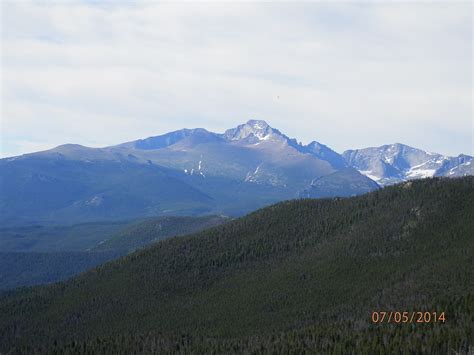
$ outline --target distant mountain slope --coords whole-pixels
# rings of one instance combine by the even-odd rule
[[[473,344],[474,274],[472,267],[474,260],[474,176],[456,179],[426,179],[389,187],[362,196],[344,199],[302,200],[284,202],[261,210],[221,226],[194,235],[169,239],[89,272],[67,282],[3,295],[0,300],[0,351],[34,349],[51,352],[55,349],[83,352],[107,348],[113,352],[164,352],[232,352],[301,351],[346,353],[350,352],[377,353],[391,349],[395,352],[428,353],[467,352]],[[412,311],[416,310],[446,312],[446,322],[426,324],[372,325],[369,317],[374,310]]]
[[[84,251],[95,246],[100,242],[105,240],[106,236],[109,236],[122,229],[129,224],[137,223],[137,220],[120,220],[122,221],[104,222],[96,222],[68,225],[34,225],[20,226],[0,227],[0,252],[48,252],[71,251]]]
[[[90,148],[72,144],[68,144],[46,151],[0,160],[0,222],[4,225],[16,225],[24,223],[74,223],[135,218],[162,215],[194,215],[215,214],[240,215],[278,201],[295,198],[316,179],[335,173],[347,165],[340,155],[318,142],[305,146],[286,136],[263,121],[251,120],[220,135],[201,128],[187,129],[104,148]],[[350,176],[350,181],[358,180],[354,194],[363,193],[376,187],[361,174],[355,173]],[[333,184],[331,191],[321,192],[326,195],[344,195],[344,187]],[[338,181],[344,182],[344,173]]]
[[[161,149],[145,149],[137,148],[138,142],[130,142],[120,148],[132,146],[136,147],[130,154],[142,158],[142,161],[148,161],[175,169],[189,176],[208,177],[224,177],[234,179],[247,185],[253,183],[286,188],[291,191],[295,191],[300,187],[305,187],[311,179],[331,173],[336,170],[329,161],[312,154],[304,147],[270,126],[264,121],[251,120],[244,124],[240,125],[236,128],[227,130],[224,134],[216,134],[202,129],[188,130],[186,135]],[[160,141],[169,135],[147,138],[152,141]],[[180,135],[181,130],[173,133],[173,135]],[[294,168],[300,169],[295,173]]]
[[[316,140],[305,146],[261,120],[250,120],[221,134],[208,131],[202,128],[186,129],[103,148],[90,148],[74,144],[65,144],[50,150],[0,160],[0,224],[5,225],[18,225],[24,223],[73,223],[127,219],[163,215],[196,215],[221,214],[238,216],[279,201],[306,196],[344,196],[362,194],[382,186],[412,179],[436,176],[456,177],[474,174],[474,158],[464,154],[454,158],[427,152],[401,144],[347,151],[341,155]],[[347,175],[347,167],[356,169]]]
[[[165,148],[178,142],[188,137],[193,136],[205,135],[208,133],[206,130],[197,128],[199,129],[184,129],[177,131],[165,134],[161,136],[154,137],[150,137],[146,139],[142,139],[118,145],[117,147],[129,148],[133,148],[143,150],[154,150],[158,149]]]
[[[113,251],[130,252],[169,237],[188,234],[219,225],[224,223],[230,221],[230,218],[221,216],[186,217],[167,216],[161,217],[151,218],[136,224],[131,225],[107,237],[108,238],[90,250],[97,251]]]
[[[71,157],[67,155],[64,149],[60,148],[59,152],[50,152],[34,154],[19,157],[12,161],[5,159],[0,160],[1,188],[0,213],[3,224],[18,224],[24,222],[54,222],[62,224],[99,220],[112,220],[144,217],[176,211],[182,212],[191,211],[209,211],[213,201],[211,197],[193,187],[174,175],[174,171],[152,164],[141,164],[122,159],[120,155],[111,155],[111,160],[94,158],[95,155],[102,156],[97,152],[79,148],[70,151]]]
[[[0,244],[0,289],[8,289],[22,286],[28,286],[61,281],[79,273],[133,251],[170,237],[193,233],[222,224],[230,220],[226,217],[218,216],[190,217],[178,217],[168,216],[147,219],[133,222],[97,223],[92,223],[68,226],[38,226],[15,228],[10,228],[6,231],[10,237],[9,243]],[[0,241],[3,243],[7,236],[0,234]],[[21,239],[20,243],[13,239]]]
[[[398,143],[379,147],[368,148],[357,150],[351,150],[345,151],[342,155],[345,159],[347,164],[357,169],[363,174],[374,180],[381,185],[392,184],[412,179],[437,176],[456,177],[468,175],[474,175],[474,158],[466,155],[460,155],[457,157],[447,157],[440,154],[427,152],[401,144]]]
[[[362,192],[369,192],[377,189],[380,187],[375,182],[367,177],[365,179],[361,178],[356,169],[347,167],[328,175],[313,180],[309,187],[300,193],[300,197],[305,198],[316,198],[339,197],[349,197],[358,195]]]
[[[4,290],[35,285],[52,283],[64,280],[120,256],[122,254],[112,251],[105,252],[5,252],[0,252],[0,290]]]

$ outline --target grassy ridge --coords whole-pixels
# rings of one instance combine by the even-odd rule
[[[275,349],[330,351],[343,352],[350,348],[369,352],[402,344],[407,351],[448,351],[448,346],[465,352],[472,345],[473,283],[474,177],[460,179],[431,179],[406,183],[350,199],[305,200],[280,203],[226,224],[191,236],[172,238],[103,266],[64,283],[4,295],[0,302],[0,349],[25,348],[49,350],[76,347],[82,351],[106,348],[125,352],[149,346],[150,351],[196,350],[209,351],[271,351]],[[416,310],[421,309],[447,311],[447,324],[387,326],[374,327],[370,323],[370,312],[374,310]]]

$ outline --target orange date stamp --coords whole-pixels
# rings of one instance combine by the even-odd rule
[[[445,312],[423,311],[373,311],[371,315],[371,321],[376,324],[389,323],[394,323],[398,324],[407,323],[445,323],[446,319]]]

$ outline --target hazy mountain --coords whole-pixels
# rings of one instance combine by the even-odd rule
[[[377,184],[384,185],[421,177],[438,176],[454,177],[474,174],[473,158],[464,154],[454,158],[427,152],[401,144],[347,151],[341,155],[316,140],[305,146],[260,120],[251,120],[221,134],[210,132],[202,128],[181,130],[104,148],[90,148],[73,144],[66,144],[50,150],[0,160],[0,223],[15,224],[29,222],[50,223],[76,223],[94,220],[116,220],[161,215],[192,215],[213,214],[240,215],[278,201],[306,196],[324,197],[357,195],[378,188]]]
[[[405,145],[397,143],[394,144],[356,150],[351,150],[345,151],[342,155],[348,164],[358,170],[363,174],[372,179],[381,185],[391,184],[412,179],[423,178],[437,176],[457,177],[468,175],[474,175],[474,158],[466,155],[460,155],[457,157],[450,157],[435,153],[428,152]]]
[[[334,168],[341,169],[348,166],[348,165],[344,158],[339,154],[333,150],[326,146],[320,143],[313,141],[306,147],[307,151],[319,158],[328,161]]]
[[[190,136],[195,138],[202,137],[217,136],[210,133],[203,129],[197,129],[184,129],[166,134],[161,136],[153,137],[148,138],[121,144],[117,147],[123,147],[134,148],[142,150],[153,150],[167,147],[176,143]]]
[[[345,168],[346,164],[339,155],[327,147],[316,142],[305,146],[286,136],[263,121],[251,120],[220,135],[203,129],[185,129],[163,135],[103,148],[90,148],[72,144],[68,144],[46,151],[0,160],[0,172],[2,196],[0,202],[1,222],[10,224],[30,222],[73,223],[95,220],[109,220],[169,214],[188,215],[215,214],[238,215],[281,200],[296,198],[316,180]],[[318,189],[317,194],[328,196],[347,196],[347,179],[354,185],[351,194],[363,193],[378,187],[361,174],[354,173],[349,176],[339,176],[340,186],[334,183],[328,191],[324,191],[325,185],[313,185],[313,190]]]
[[[295,191],[302,187],[306,187],[308,182],[317,177],[329,174],[338,169],[329,160],[310,153],[306,148],[271,127],[263,121],[250,120],[245,124],[240,125],[236,128],[227,130],[224,134],[216,134],[202,129],[179,131],[163,136],[148,138],[146,142],[163,142],[171,137],[182,136],[182,138],[161,149],[141,149],[142,141],[131,142],[117,147],[125,157],[123,149],[127,149],[127,153],[143,162],[147,161],[178,170],[189,176],[212,177],[223,177],[233,179],[241,182],[283,187]],[[295,173],[295,167],[302,168]],[[113,151],[117,152],[116,147],[111,147]]]
[[[213,198],[193,187],[178,177],[172,170],[153,164],[143,164],[135,163],[111,152],[93,149],[75,148],[66,153],[64,146],[59,149],[42,153],[31,154],[13,159],[4,159],[0,160],[1,188],[0,211],[2,224],[28,222],[52,222],[63,224],[94,220],[103,220],[120,219],[160,214],[177,209],[183,213],[190,211],[209,211]]]
[[[6,293],[0,297],[0,353],[99,353],[105,351],[115,353],[321,353],[335,354],[424,353],[430,354],[468,353],[474,343],[472,312],[474,304],[473,231],[474,225],[474,176],[455,179],[440,178],[420,180],[389,187],[355,198],[286,201],[193,235],[167,239],[147,248],[101,266],[65,282]],[[397,324],[372,324],[371,311],[406,311],[436,312],[436,322]],[[437,318],[444,311],[445,322]]]
[[[367,177],[365,179],[361,179],[358,171],[353,168],[347,167],[325,176],[313,180],[308,188],[304,190],[300,193],[300,197],[305,198],[323,198],[336,196],[343,197],[348,197],[358,195],[362,192],[369,192],[377,189],[378,187],[377,183]]]

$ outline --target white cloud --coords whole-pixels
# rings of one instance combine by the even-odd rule
[[[42,146],[73,142],[97,147],[163,133],[175,129],[200,126],[220,132],[252,117],[262,118],[289,135],[306,142],[315,139],[339,150],[384,144],[399,141],[433,151],[450,154],[473,153],[472,124],[472,4],[468,2],[435,2],[313,3],[193,3],[143,2],[119,4],[112,2],[94,4],[79,2],[2,2],[2,148],[4,156],[27,152],[38,144]]]

